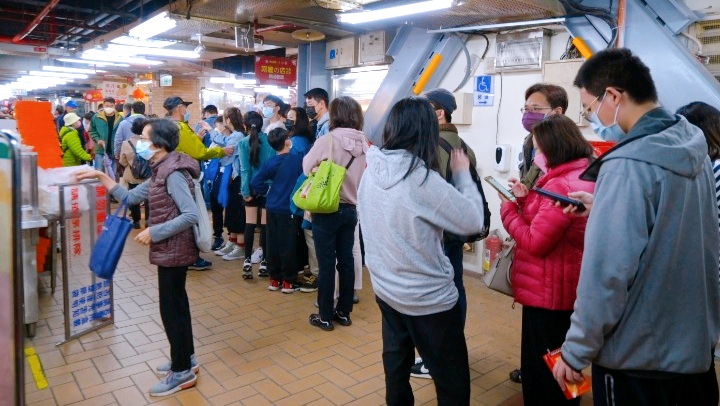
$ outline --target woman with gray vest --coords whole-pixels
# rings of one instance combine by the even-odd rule
[[[152,177],[129,192],[104,173],[96,170],[88,170],[77,173],[77,180],[98,179],[118,201],[127,201],[129,205],[137,204],[149,198],[150,216],[150,226],[135,236],[135,241],[150,246],[150,263],[158,267],[159,304],[161,317],[171,349],[171,362],[157,367],[155,371],[165,377],[150,389],[150,396],[165,396],[195,385],[199,365],[194,355],[193,338],[189,303],[185,285],[188,266],[194,263],[199,254],[192,228],[198,221],[198,208],[193,196],[194,185],[191,178],[197,178],[200,172],[198,162],[189,156],[175,151],[179,142],[178,126],[175,122],[165,119],[154,119],[147,122],[136,147],[137,154],[150,162],[152,169]]]

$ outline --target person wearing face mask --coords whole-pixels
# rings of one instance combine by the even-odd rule
[[[585,244],[574,310],[561,352],[562,357],[554,366],[554,376],[561,387],[581,381],[583,369],[592,365],[593,397],[596,405],[614,400],[612,404],[717,405],[719,398],[713,354],[720,331],[720,287],[718,277],[720,235],[714,178],[704,133],[681,116],[672,114],[660,106],[655,85],[648,67],[628,49],[607,49],[595,54],[582,65],[574,80],[587,116],[595,115],[600,124],[607,127],[618,126],[622,132],[617,145],[600,157],[581,175],[581,179],[597,181],[585,235]]]
[[[123,179],[127,182],[129,190],[132,190],[148,179],[137,178],[134,176],[131,168],[137,156],[136,147],[141,140],[140,138],[147,121],[144,119],[137,119],[131,122],[131,128],[132,136],[118,147],[120,153],[118,162],[124,168],[123,175]],[[140,205],[130,205],[129,207],[134,229],[140,229],[140,220],[141,218]],[[144,205],[145,211],[145,225],[149,227],[149,205],[146,200]],[[141,142],[141,151],[144,145]]]
[[[130,105],[132,114],[128,114],[118,125],[114,141],[114,150],[116,155],[116,159],[119,159],[122,144],[134,135],[131,129],[134,122],[138,120],[144,120],[145,106],[144,102],[140,101],[136,101]]]
[[[269,120],[267,125],[264,129],[263,132],[267,134],[275,128],[285,128],[285,119],[284,114],[286,114],[286,104],[278,97],[273,95],[269,95],[264,98],[263,103],[262,112],[263,118]]]
[[[81,125],[81,118],[74,113],[67,113],[64,117],[64,126],[60,129],[61,149],[63,153],[62,159],[63,161],[63,166],[75,166],[84,164],[88,162],[92,159],[91,155],[84,150],[82,141],[82,137],[79,132]]]
[[[103,160],[106,154],[110,159],[114,161],[114,140],[118,126],[122,119],[120,115],[116,114],[115,105],[115,98],[108,97],[103,100],[103,109],[92,117],[89,133],[96,145],[95,150],[95,154],[94,165],[96,169],[103,169]]]
[[[293,107],[288,110],[285,125],[286,129],[289,133],[290,140],[292,141],[292,146],[290,153],[302,155],[304,157],[311,148],[315,140],[314,134],[311,132],[309,120],[305,109],[298,107]]]
[[[90,169],[76,173],[77,180],[96,179],[119,201],[126,201],[130,204],[138,204],[149,198],[150,218],[151,226],[135,235],[135,241],[143,245],[149,245],[149,262],[157,267],[157,280],[160,316],[170,347],[170,362],[159,365],[153,370],[163,378],[149,390],[150,396],[166,396],[196,385],[199,363],[195,355],[190,307],[186,287],[188,265],[197,258],[198,252],[193,229],[199,218],[198,210],[193,194],[195,185],[191,178],[197,178],[200,174],[198,162],[187,155],[176,151],[179,141],[178,125],[167,119],[154,119],[148,121],[143,130],[142,139],[137,143],[136,150],[138,155],[148,160],[152,169],[152,177],[131,191],[118,186],[115,181],[102,172]]]
[[[309,119],[315,121],[315,138],[321,137],[329,132],[329,122],[330,118],[328,109],[329,101],[329,97],[326,90],[319,88],[313,88],[304,94],[306,106],[306,112]]]
[[[85,150],[92,155],[94,160],[95,143],[89,133],[89,129],[91,128],[91,121],[96,112],[90,111],[84,115],[82,120],[83,124],[82,128],[84,132],[81,134],[85,140],[84,147]]]

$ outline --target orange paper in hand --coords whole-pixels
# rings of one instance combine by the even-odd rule
[[[588,376],[584,376],[582,382],[577,384],[565,382],[566,386],[564,393],[567,399],[574,399],[590,391],[591,387],[591,382]],[[542,357],[552,373],[557,360],[561,358],[561,350],[559,348],[553,351],[547,351],[549,352]]]

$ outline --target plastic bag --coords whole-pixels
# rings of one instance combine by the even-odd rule
[[[43,214],[56,216],[60,214],[60,204],[59,187],[55,184],[69,184],[78,182],[73,174],[78,171],[88,169],[86,165],[66,167],[44,169],[38,167],[38,191],[39,209]],[[71,211],[74,202],[78,203],[78,211],[83,212],[89,210],[89,205],[86,186],[79,186],[65,187],[64,203],[67,211]]]

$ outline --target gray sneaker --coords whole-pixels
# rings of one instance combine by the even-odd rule
[[[156,367],[155,372],[160,375],[165,375],[171,371],[171,362],[167,362]],[[198,374],[200,366],[196,358],[195,354],[192,354],[190,359],[191,361],[191,368],[194,374]]]
[[[172,394],[181,390],[190,388],[196,385],[197,378],[192,369],[180,372],[170,372],[158,383],[151,388],[149,392],[150,396],[166,396]]]

